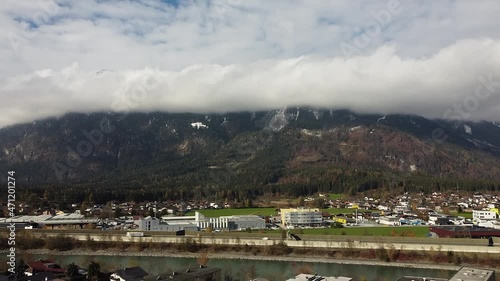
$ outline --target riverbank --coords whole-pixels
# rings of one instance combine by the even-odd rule
[[[357,247],[359,242],[351,242],[341,243],[336,247],[312,248],[305,245],[292,247],[287,244],[295,241],[274,241],[269,245],[255,245],[243,243],[238,238],[232,246],[225,240],[218,241],[212,240],[205,241],[199,238],[184,237],[174,243],[163,242],[143,241],[142,237],[133,241],[113,240],[110,236],[108,240],[96,241],[89,237],[85,241],[66,236],[36,237],[29,235],[23,236],[19,235],[18,240],[20,247],[29,253],[40,255],[50,255],[123,256],[177,257],[198,258],[202,256],[215,259],[261,260],[343,264],[362,265],[366,264],[383,266],[446,269],[453,270],[463,265],[500,270],[500,254],[456,252],[442,249],[441,245],[434,245],[428,250],[408,250],[403,245],[397,247],[393,244],[379,244],[366,249]],[[269,242],[262,240],[252,240],[252,242]]]
[[[369,259],[343,259],[327,258],[319,256],[261,256],[245,255],[234,253],[201,253],[209,259],[226,259],[249,260],[287,261],[294,262],[324,263],[358,265],[371,265],[395,267],[427,269],[450,270],[458,270],[461,266],[441,264],[421,263],[415,263],[413,260],[411,263],[397,262],[386,262]],[[175,253],[162,251],[137,251],[105,250],[99,250],[95,251],[87,250],[80,250],[76,249],[67,251],[60,251],[44,249],[35,249],[33,250],[25,250],[23,253],[35,255],[60,256],[72,256],[76,255],[93,256],[127,256],[150,257],[194,258],[200,258],[200,253]]]

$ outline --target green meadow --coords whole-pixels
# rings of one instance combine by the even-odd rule
[[[397,236],[426,237],[429,232],[429,227],[425,226],[417,226],[413,227],[354,227],[334,228],[330,228],[302,229],[294,229],[293,233],[299,234],[324,235],[338,235],[361,236],[393,236],[394,233],[396,237]]]
[[[276,214],[275,208],[240,208],[236,209],[232,208],[228,208],[224,209],[210,209],[196,210],[207,217],[215,217],[235,215],[252,215],[271,216]],[[195,211],[192,211],[185,214],[192,217],[195,213]]]

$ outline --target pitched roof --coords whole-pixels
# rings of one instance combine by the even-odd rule
[[[59,265],[51,260],[42,260],[40,261],[27,263],[28,267],[30,268],[34,271],[48,272],[59,273],[64,273],[65,269],[60,267]]]
[[[114,274],[115,274],[121,277],[122,279],[129,280],[139,279],[147,275],[148,275],[148,273],[144,271],[141,267],[137,266],[136,267],[132,267],[120,269],[115,271]]]
[[[51,272],[43,272],[30,276],[23,277],[23,280],[30,281],[46,281],[46,280],[50,281],[56,279],[56,276]]]

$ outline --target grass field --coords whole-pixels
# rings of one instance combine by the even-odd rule
[[[229,208],[227,209],[212,209],[196,210],[199,212],[208,217],[215,217],[235,215],[256,215],[269,216],[276,215],[275,208],[249,208],[233,209]],[[195,213],[195,211],[192,211],[185,214],[192,217]]]
[[[254,215],[271,216],[277,214],[275,211],[275,208],[243,208],[235,209],[230,208],[226,209],[212,209],[196,210],[199,212],[208,217],[216,217],[234,215]],[[330,209],[321,209],[321,211],[331,213],[329,214],[351,213],[355,213],[355,209],[351,208],[332,208]],[[194,215],[195,211],[189,211],[186,215],[190,216]],[[358,212],[369,212],[366,210],[362,209],[358,209]]]
[[[393,230],[397,237],[404,232],[404,234],[416,237],[425,237],[429,232],[429,227],[346,227],[344,228],[335,228],[313,229],[297,229],[293,230],[293,233],[299,233],[315,235],[342,235],[365,236],[393,236]]]
[[[329,196],[329,198],[334,200],[338,199],[342,199],[344,196],[344,194],[342,194],[330,193]]]
[[[354,213],[356,212],[354,208],[331,208],[327,209],[321,209],[322,212],[328,212],[328,213],[336,215],[337,214]],[[358,209],[358,212],[369,212],[366,210],[362,209]]]
[[[473,217],[472,212],[450,212],[451,215],[455,215],[464,217],[466,219],[472,219]]]

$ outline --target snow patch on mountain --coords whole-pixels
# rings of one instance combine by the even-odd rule
[[[472,128],[469,126],[464,124],[463,127],[466,133],[472,135]]]
[[[201,128],[207,128],[209,127],[201,122],[193,122],[195,123],[191,123],[191,126],[194,128],[200,129]]]
[[[355,126],[357,127],[353,127],[349,129],[349,132],[353,132],[363,127],[364,126]]]
[[[281,130],[289,124],[290,119],[291,119],[295,116],[292,114],[287,114],[287,109],[286,107],[275,111],[276,112],[270,119],[266,127],[266,129],[268,129],[272,131],[277,132]]]
[[[322,116],[322,113],[318,110],[312,110],[312,112],[313,116],[317,119],[315,120],[319,120]]]
[[[302,129],[301,132],[302,134],[315,137],[320,137],[322,136],[322,132],[318,130],[314,130]]]

